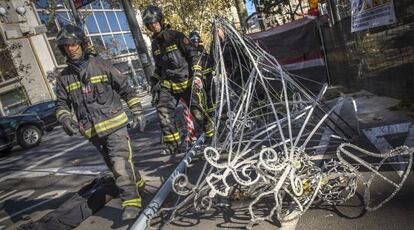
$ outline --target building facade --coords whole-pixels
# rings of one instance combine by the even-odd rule
[[[50,77],[61,69],[65,67],[65,58],[56,46],[56,35],[63,26],[74,22],[71,12],[62,0],[46,0],[26,1],[0,1],[0,6],[7,10],[6,17],[0,15],[2,40],[0,45],[9,46],[14,42],[19,42],[23,46],[8,55],[10,60],[15,65],[9,65],[11,70],[0,71],[0,115],[9,115],[17,113],[24,106],[55,97],[53,91],[54,79]],[[104,58],[111,59],[117,68],[122,72],[130,76],[131,85],[137,86],[145,79],[140,63],[137,59],[136,47],[127,22],[126,16],[120,4],[116,1],[96,0],[78,10],[84,22],[84,30],[97,53]],[[30,33],[10,33],[11,24],[18,32],[30,27]],[[23,16],[19,15],[17,8],[23,6],[27,10]],[[26,66],[29,66],[29,71],[24,72]],[[6,48],[4,52],[11,50]]]

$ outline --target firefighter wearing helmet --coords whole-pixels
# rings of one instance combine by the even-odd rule
[[[136,170],[132,161],[132,150],[127,130],[128,118],[122,107],[121,99],[127,102],[128,106],[134,114],[134,124],[139,124],[142,131],[145,124],[141,104],[136,92],[128,85],[127,77],[121,74],[110,62],[88,53],[88,40],[81,28],[73,25],[66,25],[59,32],[57,36],[57,46],[67,59],[67,66],[57,79],[57,109],[56,116],[66,133],[71,136],[79,132],[93,143],[102,155],[107,165],[112,171],[116,180],[116,184],[120,191],[120,196],[124,210],[122,216],[123,220],[136,218],[141,208],[141,198],[137,188],[143,187],[145,183]],[[76,117],[76,122],[72,117],[72,109]]]
[[[189,105],[191,96],[192,90],[202,88],[202,70],[199,53],[191,44],[190,40],[181,32],[169,28],[163,22],[163,15],[161,11],[158,7],[151,5],[143,12],[143,21],[147,29],[153,33],[152,40],[152,51],[155,62],[156,69],[154,74],[151,78],[153,97],[156,99],[154,104],[157,110],[160,120],[163,138],[166,148],[162,153],[165,154],[176,154],[182,150],[181,139],[179,132],[176,126],[175,110],[177,106],[178,102],[181,98]],[[202,105],[193,102],[189,107],[196,121],[200,127],[204,127],[204,134],[208,142],[214,134],[214,130],[211,126],[207,129],[209,121],[208,116]]]

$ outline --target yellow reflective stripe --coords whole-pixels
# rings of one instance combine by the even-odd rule
[[[85,136],[89,138],[96,134],[97,133],[102,133],[109,130],[114,128],[120,126],[125,123],[128,122],[128,118],[125,112],[115,117],[99,123],[94,125],[94,127],[89,129],[85,131]]]
[[[162,82],[162,86],[166,88],[171,88],[171,83],[169,81],[165,80]]]
[[[212,72],[214,70],[211,68],[207,68],[203,70],[202,73],[203,74],[207,74]]]
[[[108,81],[108,76],[106,75],[98,75],[96,76],[92,76],[90,79],[91,83],[93,83],[94,84]]]
[[[162,85],[163,87],[171,89],[172,88],[174,90],[182,90],[186,89],[190,86],[190,82],[187,80],[183,82],[176,83],[168,81],[169,80],[164,80],[162,83]]]
[[[205,134],[207,137],[212,137],[214,134],[214,130],[208,130],[210,131],[206,131]]]
[[[171,52],[178,49],[177,45],[176,44],[166,47],[166,52]]]
[[[163,138],[165,142],[169,142],[178,141],[180,138],[180,136],[178,132],[175,133],[167,135],[166,134]]]
[[[202,71],[202,66],[198,65],[193,65],[193,70],[198,71]]]
[[[141,179],[136,182],[136,184],[137,188],[141,189],[144,188],[145,184],[146,184],[145,180],[141,178]]]
[[[141,102],[140,101],[138,98],[133,98],[131,99],[130,99],[127,103],[129,107],[131,107]]]
[[[132,199],[126,200],[122,202],[122,206],[123,208],[127,206],[132,206],[141,207],[141,198],[134,198],[136,199]]]
[[[68,114],[70,117],[71,113],[69,111],[62,109],[58,110],[56,113],[56,117],[59,118],[60,116],[64,114]]]
[[[209,112],[214,112],[215,111],[215,107],[210,107],[212,108],[208,108],[207,111],[207,112],[211,113]]]
[[[70,84],[67,86],[66,87],[67,92],[70,92],[77,89],[81,87],[81,83],[78,81],[76,82],[74,82]]]
[[[158,49],[159,50],[155,50],[154,53],[156,55],[160,55],[161,53],[162,52]]]

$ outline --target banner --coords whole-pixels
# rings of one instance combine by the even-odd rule
[[[75,8],[78,9],[95,1],[96,0],[73,0],[75,5]]]
[[[396,22],[396,19],[394,7],[393,0],[351,0],[351,32],[359,31],[380,26],[392,24]]]

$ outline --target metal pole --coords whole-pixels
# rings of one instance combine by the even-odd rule
[[[80,27],[81,28],[83,28],[83,24],[78,11],[77,10],[73,1],[74,0],[67,0],[70,10],[71,9],[73,16],[75,20],[76,25]]]
[[[204,139],[204,135],[202,135],[196,142],[188,152],[187,152],[185,156],[161,187],[158,191],[154,197],[141,214],[130,230],[141,230],[147,228],[151,220],[157,212],[163,203],[172,188],[172,181],[178,174],[183,172],[186,167],[191,163],[192,159],[196,154],[196,149],[203,143]]]
[[[146,47],[144,39],[136,18],[134,10],[132,8],[131,4],[129,0],[121,0],[122,5],[127,18],[128,24],[132,33],[139,57],[139,59],[142,65],[148,84],[150,81],[150,76],[152,75],[153,71],[151,60]]]

